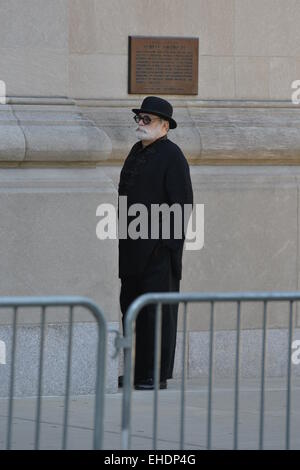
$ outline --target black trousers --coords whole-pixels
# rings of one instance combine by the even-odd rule
[[[122,314],[123,330],[124,332],[124,320],[126,312],[130,304],[140,295],[152,292],[179,292],[180,280],[174,277],[171,265],[171,257],[170,250],[166,247],[162,246],[155,250],[150,259],[143,274],[138,276],[131,276],[121,279],[120,305]],[[155,305],[148,305],[141,310],[137,317],[136,324],[135,375],[135,382],[154,377],[155,314],[156,310]],[[178,304],[164,305],[162,309],[162,332],[161,355],[161,373],[160,380],[164,380],[172,378],[176,343]]]

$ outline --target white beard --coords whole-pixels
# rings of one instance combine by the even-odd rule
[[[146,140],[144,141],[150,140],[154,140],[160,136],[160,134],[158,130],[157,129],[151,130],[146,129],[142,128],[137,128],[136,131],[136,135],[139,140]]]

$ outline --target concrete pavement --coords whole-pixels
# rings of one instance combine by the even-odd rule
[[[186,404],[185,449],[200,450],[206,448],[207,418],[207,379],[192,379],[187,381]],[[223,379],[214,381],[212,431],[212,449],[233,449],[234,401],[234,379]],[[286,380],[279,378],[266,379],[264,448],[269,449],[283,449],[285,445]],[[238,447],[242,449],[258,449],[260,413],[260,382],[256,379],[244,379],[240,381],[239,406],[239,436]],[[178,449],[180,426],[180,381],[170,380],[168,389],[159,391],[159,414],[158,449]],[[94,396],[77,396],[70,399],[70,415],[68,427],[68,449],[92,449]],[[132,405],[132,449],[143,449],[150,450],[152,446],[152,430],[153,392],[134,391]],[[43,397],[40,442],[41,449],[59,449],[61,445],[64,402],[62,397]],[[36,400],[32,397],[15,399],[12,441],[12,449],[32,449],[34,444],[35,412]],[[107,394],[105,398],[104,448],[108,450],[120,449],[121,402],[123,393],[119,392],[114,394]],[[293,383],[291,417],[291,448],[300,450],[300,379],[294,378]],[[0,399],[0,449],[5,448],[5,441],[8,403],[8,399]]]

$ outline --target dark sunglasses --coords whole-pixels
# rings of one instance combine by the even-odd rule
[[[144,116],[136,115],[133,117],[136,123],[138,123],[142,120],[144,125],[148,125],[149,124],[153,121],[154,121],[161,118],[150,118],[148,115]]]

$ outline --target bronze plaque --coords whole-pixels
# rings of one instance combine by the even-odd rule
[[[128,92],[131,94],[147,94],[151,93],[162,94],[178,94],[191,95],[198,94],[198,38],[179,38],[157,37],[135,37],[131,36],[129,39],[129,88]]]

